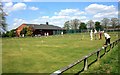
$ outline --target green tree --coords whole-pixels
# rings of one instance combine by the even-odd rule
[[[87,29],[86,25],[83,21],[82,23],[80,23],[79,29],[82,30]]]
[[[4,32],[0,35],[2,35],[2,37],[6,37],[6,33]]]
[[[33,28],[28,27],[27,26],[27,31],[26,36],[32,36],[32,32],[33,34],[32,29]]]
[[[21,37],[22,35],[27,36],[32,36],[33,33],[32,28],[28,27],[24,27],[20,33]]]
[[[15,37],[16,35],[16,30],[15,29],[11,29],[13,30],[9,31],[9,37]]]
[[[2,37],[15,37],[16,35],[16,31],[17,30],[13,29],[10,31],[5,32],[7,33],[3,32]]]
[[[27,27],[24,27],[20,33],[21,37],[23,35],[26,35],[27,31]]]
[[[97,31],[102,30],[103,30],[103,27],[99,24],[101,23],[97,21],[96,23],[95,21],[95,28]]]
[[[5,37],[9,37],[9,31],[7,31],[5,35]]]
[[[64,28],[68,30],[70,29],[70,25],[69,21],[66,21],[64,24]]]
[[[6,30],[6,25],[7,27],[6,21],[6,17],[4,17],[8,15],[3,11],[3,6],[1,1],[0,3],[0,30],[2,28],[5,32]]]

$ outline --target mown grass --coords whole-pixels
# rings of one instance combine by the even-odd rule
[[[118,60],[119,62],[118,54],[119,56],[119,50],[118,45],[114,48],[107,54],[102,58],[101,57],[100,61],[97,62],[90,67],[87,71],[83,72],[84,73],[89,73],[100,74],[104,74],[117,75],[119,74],[119,65]],[[119,44],[120,46],[120,43]]]
[[[91,41],[88,33],[81,33],[77,34],[66,34],[62,36],[60,35],[44,37],[36,37],[18,38],[3,38],[2,41],[2,66],[3,73],[51,73],[77,60],[90,53],[95,51],[97,49],[103,46],[104,42],[105,42],[104,38],[101,40],[93,40]],[[118,39],[117,33],[110,33],[111,37],[111,41]],[[81,39],[83,36],[84,34],[84,39],[81,40]]]

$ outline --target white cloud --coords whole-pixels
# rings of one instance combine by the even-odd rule
[[[7,4],[6,2],[3,8],[6,13],[8,13],[12,11],[13,3],[12,2],[8,2]]]
[[[6,13],[9,13],[13,11],[20,10],[25,10],[27,7],[28,6],[24,3],[19,3],[13,4],[12,2],[8,2],[7,4],[6,2],[3,8]]]
[[[49,19],[55,20],[56,19],[64,19],[69,17],[67,16],[53,16]]]
[[[58,12],[53,13],[56,14],[48,19],[50,19],[50,23],[54,24],[55,25],[59,25],[57,26],[63,27],[65,21],[71,20],[74,19],[79,19],[83,21],[86,20],[86,16],[83,15],[87,14],[83,11],[78,10],[80,9],[65,9],[61,10]]]
[[[14,11],[22,10],[26,10],[27,9],[27,5],[24,3],[19,3],[13,4],[13,2],[9,2],[5,3],[5,4],[3,8],[6,13],[10,13]],[[39,10],[39,8],[32,6],[33,7],[29,7],[28,9],[33,10]]]
[[[89,5],[89,6],[85,8],[85,11],[91,14],[94,14],[104,12],[109,12],[116,11],[115,5],[114,7],[113,5],[109,6],[100,4],[93,4]]]
[[[107,13],[97,13],[97,14],[93,16],[93,18],[97,18],[100,19],[101,17],[101,19],[106,17],[109,18],[116,17],[118,14],[118,12],[111,12]]]
[[[39,8],[32,6],[34,7],[29,7],[30,10],[39,10]]]
[[[86,13],[82,11],[80,12],[75,12],[74,15],[79,15],[86,14]]]
[[[13,3],[11,2],[9,2],[5,4],[5,7],[12,7],[13,5]]]
[[[41,18],[45,19],[49,19],[49,16],[42,16]]]
[[[118,12],[116,7],[112,5],[108,6],[109,5],[97,4],[90,4],[89,6],[85,8],[85,12],[86,11],[88,15],[92,15],[93,17],[90,19],[96,20],[100,20],[106,17],[107,18],[117,17],[118,16]]]
[[[23,19],[21,19],[15,18],[14,21],[13,25],[8,28],[12,29],[10,28],[14,29],[18,27],[22,24],[25,23],[29,23],[27,22]]]
[[[81,15],[86,13],[82,11],[81,11],[78,9],[63,9],[65,10],[60,10],[60,12],[55,12],[55,15],[65,16],[72,15]]]
[[[27,6],[25,3],[18,3],[14,5],[13,6],[13,10],[25,10]]]
[[[75,19],[84,20],[88,17],[84,16],[72,16],[71,19]]]

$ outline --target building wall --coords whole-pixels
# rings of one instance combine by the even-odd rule
[[[36,29],[33,33],[33,35],[40,35],[44,36],[46,32],[47,33],[50,35],[53,35],[53,30],[49,30],[41,29]]]
[[[23,28],[27,26],[26,24],[23,24],[19,26],[16,30],[16,36],[19,37],[20,37],[20,32],[21,32]]]
[[[62,31],[63,33],[63,30],[59,29],[55,28],[57,29],[40,29],[42,28],[38,29],[34,29],[34,27],[31,27],[33,32],[32,36],[33,35],[34,36],[39,35],[44,36],[47,32],[49,36],[50,35],[54,35],[61,34]],[[22,28],[29,26],[27,24],[23,24],[19,26],[16,30],[16,36],[19,37],[20,37],[20,32],[24,29]]]
[[[52,29],[54,30],[50,29],[51,30],[45,29],[37,29],[33,31],[33,35],[36,36],[34,35],[39,35],[44,36],[46,32],[47,33],[50,35],[56,35],[61,34],[62,31],[63,33],[63,30],[59,30],[55,29],[57,30]]]

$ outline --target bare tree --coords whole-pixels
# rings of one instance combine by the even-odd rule
[[[75,19],[71,21],[72,23],[71,22],[72,28],[72,29],[76,29],[74,30],[79,29],[80,22],[79,24],[80,21],[77,19]]]
[[[71,20],[69,21],[70,25],[70,29],[74,29],[73,22],[73,20]]]
[[[105,29],[107,29],[110,22],[111,21],[107,18],[103,18],[103,20],[101,20],[102,27],[103,25]]]
[[[112,18],[111,21],[112,26],[115,30],[116,26],[118,26],[118,22],[119,22],[118,18]]]
[[[87,23],[87,28],[90,29],[94,29],[95,28],[94,23],[92,20],[89,20]]]

